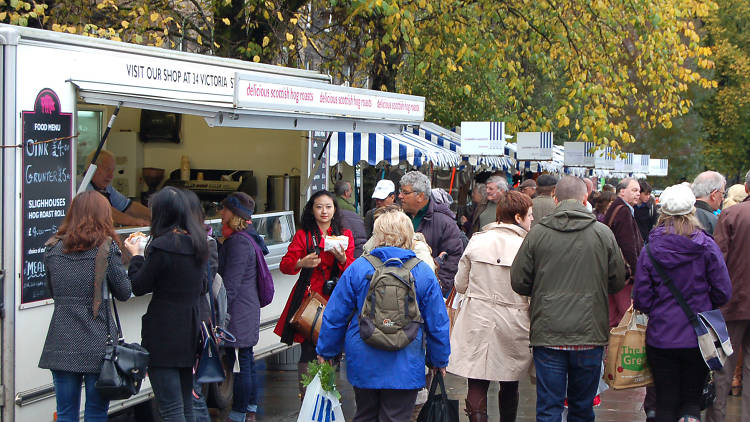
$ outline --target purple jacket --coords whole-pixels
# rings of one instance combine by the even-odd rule
[[[438,275],[444,297],[448,295],[453,286],[459,260],[464,250],[464,245],[461,239],[463,234],[459,229],[455,219],[455,215],[450,209],[448,205],[431,199],[428,205],[427,211],[417,230],[423,234],[432,251],[433,258],[438,256],[444,250],[448,255],[445,261],[438,270]]]
[[[718,308],[728,302],[732,291],[730,279],[722,254],[714,240],[702,230],[698,230],[689,237],[666,233],[663,227],[654,228],[649,237],[650,251],[674,282],[676,287],[681,291],[692,311],[696,313]],[[646,341],[649,346],[660,348],[694,348],[698,346],[696,335],[686,316],[657,272],[644,248],[637,262],[633,293],[634,307],[649,316]]]

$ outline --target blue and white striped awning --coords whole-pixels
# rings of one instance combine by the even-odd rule
[[[516,157],[516,144],[506,143],[505,152],[516,164],[516,169],[523,171],[540,172],[546,171],[549,172],[559,173],[563,171],[563,165],[561,160],[558,164],[556,161],[518,161]]]
[[[425,122],[417,126],[412,127],[411,132],[420,136],[438,145],[460,153],[461,137],[456,133],[448,130],[432,123]],[[506,156],[462,156],[463,160],[474,166],[478,165],[495,169],[501,169],[506,170],[515,167],[515,162]]]
[[[418,168],[429,161],[439,167],[449,167],[458,165],[462,159],[457,153],[449,149],[437,145],[421,137],[407,131],[401,133],[391,134],[348,132],[336,132],[331,136],[329,155],[329,165],[334,165],[342,161],[353,166],[363,161],[371,165],[384,162],[395,166],[403,160]]]

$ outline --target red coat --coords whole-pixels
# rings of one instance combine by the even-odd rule
[[[280,262],[279,268],[282,273],[291,275],[295,275],[299,273],[301,269],[295,268],[297,261],[308,254],[308,249],[306,239],[308,238],[306,234],[303,230],[298,230],[295,234],[288,248],[287,252]],[[331,274],[331,270],[336,262],[335,256],[329,252],[320,252],[321,263],[313,270],[310,280],[310,289],[322,295],[322,289],[325,281],[329,279]],[[337,264],[339,267],[339,276],[355,260],[354,255],[354,250],[355,246],[352,232],[345,228],[342,233],[350,239],[346,251],[346,262],[343,264]],[[284,310],[274,330],[277,335],[282,335],[291,300],[298,286],[296,283],[287,300]],[[304,341],[304,337],[296,333],[293,341],[301,343]],[[324,250],[324,239],[321,239],[319,247]],[[328,234],[332,234],[332,230],[329,227]],[[327,300],[329,296],[324,296]]]

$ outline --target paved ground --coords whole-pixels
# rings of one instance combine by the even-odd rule
[[[259,393],[261,400],[261,409],[257,420],[265,422],[283,422],[296,421],[300,403],[298,396],[296,371],[267,370],[265,362],[259,361],[258,367]],[[646,389],[635,389],[622,391],[607,391],[602,396],[602,404],[595,409],[597,422],[636,422],[645,421],[645,416],[641,408]],[[521,381],[520,391],[521,401],[519,407],[518,422],[535,421],[535,390],[527,378]],[[342,402],[345,418],[351,422],[354,411],[353,391],[346,380],[343,364],[338,384],[342,395]],[[452,399],[460,399],[459,408],[464,409],[463,401],[466,395],[466,381],[462,378],[448,375],[447,380],[448,395]],[[490,421],[498,421],[497,394],[498,388],[496,383],[490,387],[488,410]],[[727,422],[740,422],[740,398],[730,396]],[[130,413],[111,418],[112,422],[140,422]],[[469,421],[461,409],[460,421]],[[216,416],[215,422],[224,422]]]

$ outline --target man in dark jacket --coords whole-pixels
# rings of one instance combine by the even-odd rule
[[[726,180],[722,175],[714,171],[706,171],[699,174],[695,179],[691,187],[696,198],[696,216],[707,233],[713,235],[718,218],[714,213],[722,204],[726,187]]]
[[[634,207],[640,197],[640,186],[637,180],[633,178],[624,178],[616,187],[617,198],[611,204],[604,216],[604,222],[614,234],[618,245],[631,272],[635,269],[638,257],[643,246],[643,242],[639,228],[633,215]],[[625,288],[616,294],[610,295],[609,302],[610,327],[616,327],[627,310],[631,306],[632,278],[627,281]]]
[[[431,184],[428,177],[417,171],[412,171],[401,177],[399,198],[403,209],[411,218],[415,231],[423,234],[432,251],[433,258],[438,257],[442,252],[446,252],[447,256],[444,262],[439,264],[438,275],[444,297],[448,295],[453,286],[457,266],[464,249],[462,235],[456,223],[455,216],[446,204],[431,199]]]
[[[364,245],[368,239],[366,232],[364,223],[362,218],[356,213],[346,209],[340,208],[338,211],[340,219],[341,228],[351,230],[353,235],[355,244],[354,257],[357,258],[362,255]]]
[[[716,389],[716,399],[712,407],[707,410],[706,422],[723,422],[726,414],[726,403],[740,349],[744,352],[743,375],[743,382],[750,382],[750,312],[750,260],[747,255],[750,248],[750,195],[743,202],[723,210],[719,217],[715,232],[715,240],[725,258],[732,285],[732,294],[729,303],[721,308],[727,327],[733,349],[735,353],[729,356],[722,369],[714,377]],[[742,388],[742,404],[740,421],[750,421],[750,385],[746,388]],[[745,191],[750,193],[750,172],[747,172],[745,183]]]
[[[554,209],[556,205],[554,199],[555,191],[555,187],[557,183],[557,179],[553,176],[548,174],[543,174],[537,178],[536,196],[532,201],[532,210],[534,218],[531,225],[533,227],[540,222],[543,218],[551,213]]]
[[[395,201],[396,194],[395,189],[395,184],[390,179],[383,179],[378,181],[373,192],[372,197],[375,202],[375,207],[367,211],[364,218],[364,223],[367,239],[369,239],[372,235],[374,223],[374,214],[377,209],[392,205]],[[359,255],[355,253],[355,257]],[[355,236],[356,241],[356,233]]]
[[[555,200],[558,206],[527,234],[511,266],[511,286],[516,293],[530,297],[530,345],[532,346],[537,379],[537,421],[560,421],[564,399],[568,398],[569,420],[594,421],[593,402],[600,377],[604,345],[608,344],[608,304],[607,293],[612,294],[623,288],[625,275],[624,262],[612,232],[599,222],[584,206],[587,198],[585,183],[574,176],[566,176],[557,183]]]
[[[658,210],[654,199],[651,194],[652,190],[651,186],[644,180],[640,180],[640,195],[638,203],[634,206],[634,216],[641,234],[642,240],[647,241],[649,233],[656,223],[658,219]]]

